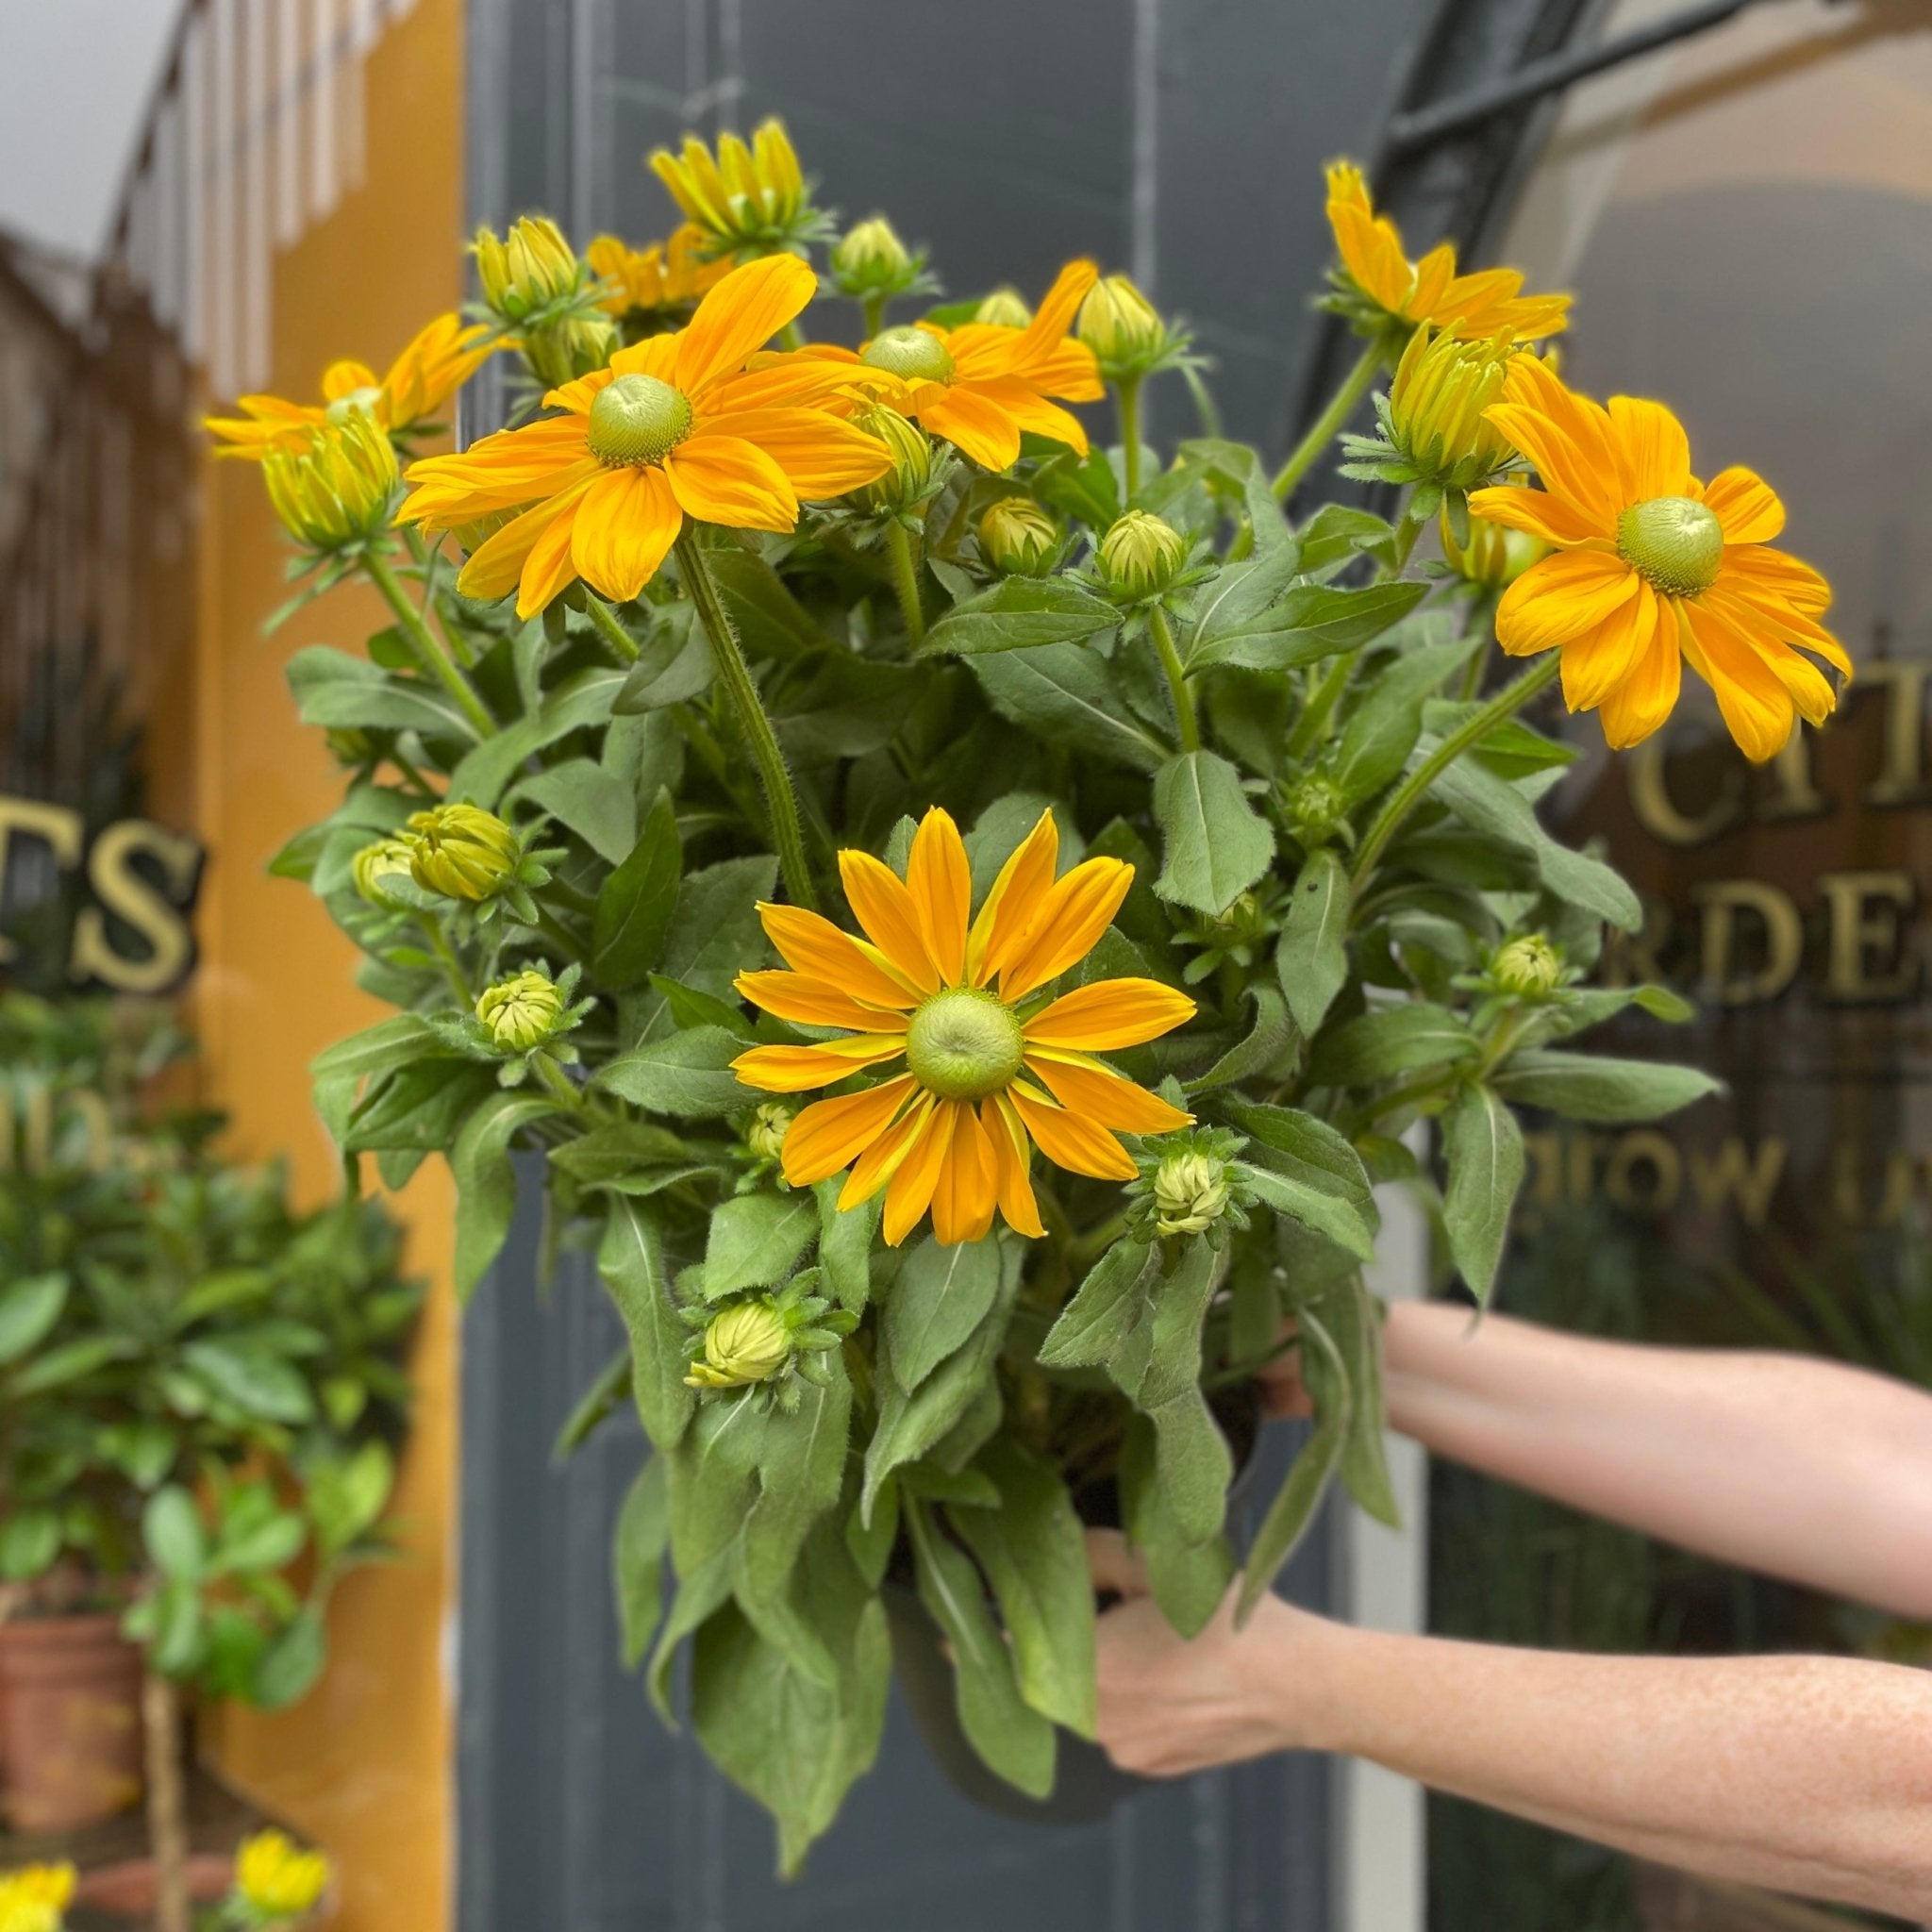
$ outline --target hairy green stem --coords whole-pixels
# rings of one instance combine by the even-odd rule
[[[452,990],[465,1011],[474,1008],[475,998],[459,961],[442,931],[440,924],[427,910],[417,910],[414,916],[440,964]]]
[[[393,574],[386,558],[371,547],[362,557],[363,568],[397,617],[398,625],[420,667],[447,691],[482,737],[493,736],[499,727],[463,674],[439,641]]]
[[[612,609],[598,596],[586,590],[585,607],[594,625],[620,662],[626,665],[637,662],[641,649],[625,628]]]
[[[1123,444],[1124,496],[1130,504],[1140,487],[1141,458],[1140,404],[1141,377],[1122,377],[1115,387],[1120,431]]]
[[[915,649],[923,643],[925,634],[917,561],[914,557],[911,539],[904,525],[895,518],[888,525],[887,541],[891,562],[896,594],[909,641]]]
[[[863,337],[867,341],[877,336],[882,326],[887,297],[883,291],[874,291],[862,297],[863,327]]]
[[[774,843],[788,894],[798,907],[817,910],[817,897],[808,864],[796,799],[784,758],[703,552],[691,527],[677,538],[676,548],[681,574],[712,649],[718,678],[731,703],[761,774]]]
[[[1403,782],[1378,814],[1362,843],[1352,873],[1353,888],[1357,896],[1393,835],[1437,778],[1457,758],[1507,719],[1556,678],[1560,669],[1560,652],[1554,650],[1529,673],[1507,687],[1439,744],[1435,751]]]
[[[1354,669],[1359,652],[1352,650],[1339,654],[1333,665],[1310,692],[1290,736],[1286,749],[1291,758],[1303,758],[1327,735],[1334,710]]]
[[[1201,742],[1195,706],[1164,608],[1158,602],[1149,607],[1150,625],[1174,698],[1178,721],[1181,749],[1185,752],[1199,750]]]
[[[1285,500],[1347,422],[1377,373],[1384,357],[1380,340],[1370,342],[1322,415],[1314,423],[1273,479],[1272,490],[1277,500]]]

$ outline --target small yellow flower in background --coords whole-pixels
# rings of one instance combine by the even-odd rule
[[[974,319],[978,324],[1024,329],[1033,319],[1033,310],[1011,286],[1001,286],[982,298],[975,308]]]
[[[750,144],[729,132],[719,140],[715,159],[702,139],[688,136],[678,156],[660,148],[650,157],[650,165],[685,216],[710,239],[712,253],[775,249],[814,237],[824,224],[811,206],[798,160],[782,123],[774,117],[758,127]]]
[[[1044,573],[1058,550],[1061,535],[1059,525],[1048,510],[1028,497],[1013,496],[996,500],[981,516],[976,531],[982,555],[992,567],[1008,575],[1035,576]]]
[[[877,514],[907,513],[918,508],[933,494],[941,478],[942,459],[924,432],[908,419],[884,405],[873,404],[855,410],[850,420],[855,427],[881,441],[891,454],[891,469],[852,494],[858,507]]]
[[[710,1321],[704,1334],[704,1357],[692,1363],[685,1378],[686,1385],[705,1390],[741,1387],[767,1381],[785,1368],[793,1352],[790,1327],[767,1296],[728,1306]]]
[[[280,1831],[266,1830],[244,1840],[237,1850],[235,1886],[240,1896],[269,1924],[298,1918],[313,1909],[328,1886],[329,1863],[320,1852],[302,1849]]]
[[[271,449],[262,458],[263,480],[276,515],[293,540],[318,552],[330,553],[366,543],[390,527],[400,477],[393,445],[370,416],[358,410],[308,429],[299,444]]]
[[[1180,360],[1190,340],[1185,330],[1172,329],[1129,277],[1121,274],[1099,278],[1089,291],[1079,309],[1076,332],[1080,341],[1093,352],[1102,376],[1111,383],[1131,382]]]
[[[1498,269],[1457,275],[1454,245],[1443,242],[1416,263],[1410,263],[1394,223],[1374,212],[1363,175],[1354,163],[1340,159],[1327,167],[1327,214],[1350,288],[1347,293],[1361,299],[1350,308],[1371,334],[1380,327],[1425,324],[1468,337],[1491,338],[1501,334],[1517,342],[1536,341],[1565,328],[1571,298],[1566,295],[1522,296],[1523,276],[1516,271]]]
[[[1416,475],[1411,480],[1433,482],[1444,487],[1472,487],[1504,466],[1514,453],[1505,435],[1484,413],[1500,396],[1509,369],[1523,353],[1502,336],[1485,342],[1462,341],[1449,334],[1433,334],[1425,325],[1415,330],[1398,363],[1390,391],[1388,415],[1391,443]]]
[[[587,286],[591,276],[554,222],[543,216],[525,216],[516,221],[501,238],[486,226],[478,229],[472,244],[485,301],[491,309],[509,324],[521,324],[546,309],[570,301]]]
[[[411,873],[419,886],[448,897],[478,902],[493,897],[512,881],[522,854],[521,843],[512,828],[493,813],[465,803],[444,804],[412,815],[408,822]]]
[[[1157,596],[1171,585],[1188,558],[1188,541],[1165,520],[1141,509],[1127,510],[1109,526],[1098,548],[1099,570],[1111,588],[1125,597],[1141,600]]]
[[[856,295],[880,291],[897,291],[917,274],[917,264],[888,218],[877,214],[848,230],[832,250],[830,259],[835,280],[843,292]]]
[[[416,841],[410,838],[389,837],[373,841],[357,852],[350,865],[353,881],[358,895],[368,904],[388,910],[397,909],[400,903],[388,891],[388,881],[413,876]]]
[[[693,224],[684,224],[664,242],[638,251],[610,234],[595,237],[586,249],[586,259],[601,282],[610,286],[599,297],[599,306],[614,318],[682,319],[685,312],[731,270],[729,261],[705,258],[701,253],[705,234]]]
[[[562,991],[543,973],[526,969],[485,989],[475,1003],[475,1014],[497,1048],[508,1053],[526,1053],[541,1043],[553,1031],[565,1004]]]
[[[753,1047],[732,1063],[744,1085],[785,1093],[822,1088],[904,1056],[908,1071],[865,1091],[808,1105],[789,1126],[782,1150],[785,1179],[804,1187],[851,1166],[839,1206],[849,1208],[885,1191],[885,1239],[897,1246],[930,1209],[937,1240],[948,1245],[985,1237],[997,1211],[1023,1235],[1043,1233],[1027,1171],[1032,1144],[1072,1173],[1132,1181],[1139,1171],[1116,1135],[1166,1133],[1191,1118],[1092,1057],[1156,1039],[1192,1017],[1194,1002],[1152,979],[1091,982],[1035,1010],[1029,997],[1086,957],[1104,933],[1130,886],[1134,868],[1111,858],[1089,859],[1057,879],[1058,834],[1051,813],[1043,814],[971,917],[971,867],[954,821],[935,808],[915,834],[905,879],[862,851],[840,854],[841,879],[865,941],[796,906],[761,905],[768,938],[791,970],[743,973],[735,983],[743,998],[793,1024],[849,1029],[849,1037],[808,1045]]]
[[[323,404],[301,405],[270,395],[249,395],[238,399],[239,417],[208,417],[203,424],[217,440],[217,456],[261,460],[274,449],[300,447],[311,428],[328,420],[340,420],[351,409],[365,411],[392,438],[419,432],[440,412],[465,380],[500,346],[485,324],[464,325],[454,312],[435,318],[408,344],[381,378],[363,362],[345,358],[331,364],[323,376]]]
[[[31,1864],[0,1874],[0,1932],[61,1932],[65,1910],[73,1896],[76,1880],[75,1867],[68,1862]]]
[[[1494,591],[1503,590],[1550,551],[1549,543],[1526,531],[1504,527],[1500,523],[1472,520],[1466,543],[1457,541],[1446,509],[1439,519],[1439,535],[1445,561],[1454,574],[1480,589]]]
[[[1784,527],[1784,508],[1774,491],[1749,469],[1731,466],[1705,484],[1690,474],[1688,438],[1676,418],[1659,403],[1617,395],[1605,407],[1571,391],[1535,358],[1514,364],[1491,420],[1537,468],[1541,489],[1488,488],[1470,497],[1472,514],[1541,537],[1556,550],[1511,583],[1497,609],[1497,637],[1505,651],[1519,657],[1559,648],[1564,696],[1572,711],[1600,708],[1607,740],[1616,749],[1639,743],[1664,724],[1677,700],[1683,658],[1712,687],[1727,727],[1747,757],[1761,762],[1783,749],[1799,716],[1817,725],[1835,708],[1838,692],[1795,643],[1850,677],[1853,665],[1838,640],[1818,622],[1830,604],[1830,587],[1819,574],[1769,542]]]
[[[760,357],[765,342],[808,305],[817,286],[812,270],[794,256],[763,257],[730,272],[705,296],[688,327],[619,350],[608,367],[549,391],[544,403],[566,413],[487,437],[465,452],[412,464],[402,519],[446,530],[507,509],[522,510],[473,553],[457,582],[464,595],[493,599],[517,587],[519,614],[532,616],[577,577],[614,602],[634,599],[656,573],[689,517],[725,525],[789,533],[797,524],[801,501],[841,496],[887,472],[892,452],[833,412],[853,408],[853,368],[814,354]]]
[[[1491,965],[1491,977],[1501,991],[1520,996],[1535,996],[1551,992],[1563,982],[1563,958],[1541,933],[1533,933],[1515,938],[1499,948]]]

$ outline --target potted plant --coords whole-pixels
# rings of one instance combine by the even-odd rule
[[[1319,1419],[1245,1559],[1240,1609],[1266,1590],[1336,1474],[1363,1507],[1392,1515],[1382,1458],[1376,1305],[1363,1285],[1382,1181],[1422,1193],[1469,1289],[1488,1292],[1523,1169],[1519,1106],[1597,1123],[1654,1118],[1711,1091],[1696,1072],[1574,1053],[1572,1038],[1619,1012],[1683,1013],[1661,989],[1589,985],[1606,923],[1636,927],[1637,898],[1609,867],[1549,835],[1535,808],[1575,754],[1523,716],[1556,680],[1624,746],[1664,722],[1688,657],[1754,758],[1832,708],[1834,689],[1793,642],[1845,669],[1816,575],[1772,547],[1777,499],[1746,471],[1693,480],[1681,430],[1658,404],[1575,396],[1538,352],[1567,307],[1504,272],[1458,277],[1448,250],[1413,264],[1351,167],[1330,173],[1338,306],[1364,337],[1349,383],[1279,472],[1213,428],[1157,453],[1140,433],[1143,385],[1201,375],[1186,336],[1124,279],[1072,262],[1030,309],[1010,289],[890,322],[925,273],[881,219],[841,237],[822,284],[807,258],[832,235],[780,126],[654,159],[688,225],[642,256],[600,239],[587,263],[541,218],[477,240],[480,349],[514,347],[527,377],[515,425],[455,456],[417,457],[423,385],[350,407],[259,402],[215,432],[260,462],[308,598],[360,574],[394,614],[365,655],[311,644],[289,662],[295,701],[346,766],[345,802],[280,856],[363,950],[362,979],[398,1010],[316,1061],[317,1097],[342,1148],[393,1180],[441,1150],[458,1185],[458,1286],[475,1287],[510,1223],[512,1147],[541,1153],[552,1226],[589,1242],[631,1338],[626,1377],[654,1451],[622,1513],[615,1558],[627,1650],[663,1703],[672,1657],[689,1643],[695,1730],[722,1769],[772,1809],[792,1870],[876,1749],[901,1578],[952,1656],[956,1722],[990,1771],[1037,1801],[1093,1719],[1093,1612],[1082,1523],[1122,1522],[1176,1627],[1198,1629],[1236,1577],[1225,1521],[1242,1382],[1298,1339]],[[1377,431],[1343,448],[1389,508],[1284,508],[1378,375]],[[1118,446],[1097,449],[1067,408],[1111,392]],[[1491,638],[1536,666],[1506,681]]]

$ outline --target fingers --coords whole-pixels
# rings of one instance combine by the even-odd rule
[[[1086,1534],[1090,1568],[1096,1591],[1109,1591],[1125,1600],[1148,1596],[1150,1588],[1142,1559],[1130,1549],[1123,1533],[1117,1530],[1089,1529]]]

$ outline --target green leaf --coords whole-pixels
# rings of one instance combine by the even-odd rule
[[[374,1529],[393,1491],[394,1466],[389,1447],[378,1440],[362,1443],[352,1455],[315,1462],[308,1468],[306,1506],[314,1527],[319,1559],[326,1566]]]
[[[1352,561],[1354,558],[1390,541],[1394,532],[1384,519],[1353,507],[1330,504],[1319,508],[1300,530],[1301,568],[1307,575],[1318,575]]]
[[[1351,1142],[1330,1124],[1304,1111],[1248,1101],[1237,1095],[1224,1095],[1214,1103],[1220,1113],[1252,1138],[1241,1168],[1266,1204],[1315,1229],[1359,1259],[1372,1258],[1379,1222],[1367,1172]]]
[[[739,973],[762,964],[770,956],[756,908],[759,901],[769,898],[775,885],[778,862],[769,855],[725,860],[687,875],[679,889],[676,910],[657,971],[663,976],[720,998],[732,998],[732,981]],[[651,1040],[676,1029],[662,993],[638,991],[627,996],[625,1007],[626,1042]],[[739,1106],[749,1105],[749,1097],[741,1095]]]
[[[314,1418],[314,1400],[303,1374],[286,1361],[265,1354],[256,1354],[216,1340],[196,1340],[183,1345],[181,1358],[221,1398],[251,1417],[297,1425]]]
[[[1286,593],[1299,568],[1297,546],[1289,541],[1253,559],[1224,566],[1197,595],[1182,657],[1191,672],[1221,661],[1267,626],[1270,608]]]
[[[1348,974],[1346,941],[1351,905],[1350,879],[1339,856],[1324,848],[1308,855],[1295,880],[1287,919],[1276,949],[1276,968],[1280,986],[1295,1022],[1306,1035],[1314,1035]]]
[[[925,1506],[908,1501],[905,1510],[912,1539],[919,1595],[952,1646],[959,1724],[976,1753],[991,1771],[1028,1795],[1044,1799],[1054,1785],[1057,1740],[1051,1721],[1023,1699],[1015,1674],[1014,1660],[988,1607],[979,1575],[970,1558],[940,1534],[927,1518]]]
[[[774,1286],[789,1274],[818,1232],[818,1204],[809,1191],[797,1190],[784,1195],[763,1191],[724,1200],[711,1217],[704,1271],[704,1293],[707,1300],[716,1300],[747,1289]]]
[[[492,809],[505,789],[520,773],[527,759],[576,730],[608,724],[626,673],[599,666],[577,673],[546,696],[538,711],[517,720],[467,753],[452,774],[446,796]]]
[[[1329,1331],[1341,1356],[1352,1397],[1340,1463],[1341,1476],[1356,1505],[1391,1528],[1401,1528],[1401,1519],[1388,1465],[1383,1385],[1383,1319],[1380,1306],[1357,1272],[1335,1293],[1323,1299],[1318,1318]]]
[[[1549,1013],[1557,1035],[1570,1036],[1594,1026],[1626,1010],[1633,1004],[1653,1017],[1670,1024],[1680,1024],[1692,1018],[1697,1010],[1693,1004],[1668,989],[1650,983],[1628,988],[1572,990]]]
[[[70,1282],[63,1273],[51,1273],[22,1278],[0,1291],[0,1366],[18,1359],[38,1345],[53,1328],[67,1302]]]
[[[1011,576],[958,605],[930,628],[923,649],[927,654],[949,653],[966,656],[1030,648],[1082,640],[1111,628],[1120,621],[1113,606],[1069,579],[1052,576],[1038,578]]]
[[[516,1205],[515,1174],[507,1150],[517,1130],[536,1120],[561,1111],[560,1104],[547,1096],[498,1090],[487,1095],[465,1121],[449,1154],[449,1163],[458,1191],[455,1229],[454,1285],[459,1300],[466,1301],[496,1257],[508,1235]]]
[[[1095,1607],[1083,1527],[1058,1469],[1010,1438],[999,1438],[982,1450],[974,1467],[996,1488],[998,1508],[949,1508],[948,1519],[967,1543],[993,1591],[1011,1648],[1020,1694],[1033,1710],[1090,1740],[1095,1724]]]
[[[1415,1001],[1373,1009],[1326,1031],[1312,1055],[1308,1077],[1316,1085],[1370,1086],[1423,1068],[1476,1058],[1481,1048],[1460,1015],[1426,1002]]]
[[[754,659],[789,659],[826,648],[832,641],[793,595],[772,565],[755,552],[732,543],[707,550],[707,561],[747,654]]]
[[[994,1238],[946,1247],[928,1235],[907,1254],[886,1303],[882,1330],[894,1379],[908,1393],[917,1389],[939,1363],[966,1341],[982,1322],[1000,1290],[1002,1271],[999,1244]]]
[[[655,1455],[648,1459],[631,1486],[621,1507],[614,1537],[613,1575],[622,1637],[622,1658],[626,1671],[638,1667],[661,1619],[663,1603],[663,1559],[669,1545],[669,1507],[665,1462]]]
[[[579,837],[606,862],[620,867],[637,841],[637,794],[631,783],[591,759],[579,758],[546,770],[516,786],[511,799],[526,799],[541,808],[551,818]]]
[[[318,1080],[325,1078],[360,1079],[378,1076],[428,1058],[456,1058],[458,1054],[420,1015],[403,1012],[340,1041],[319,1053],[310,1063],[310,1073]]]
[[[1338,1352],[1318,1321],[1304,1313],[1304,1335],[1329,1357],[1333,1368],[1335,1391],[1330,1407],[1296,1455],[1254,1539],[1244,1568],[1236,1611],[1237,1627],[1243,1625],[1303,1540],[1340,1460],[1347,1430],[1351,1395]]]
[[[30,1580],[43,1574],[58,1557],[62,1541],[60,1513],[49,1507],[12,1507],[5,1521],[0,1523],[0,1580],[11,1583]]]
[[[1623,1124],[1661,1118],[1724,1089],[1722,1083],[1698,1070],[1672,1064],[1550,1050],[1526,1050],[1514,1053],[1491,1077],[1498,1091],[1518,1104],[1539,1107],[1566,1118],[1594,1124]]]
[[[208,1559],[208,1541],[202,1520],[189,1492],[175,1484],[158,1490],[145,1506],[142,1522],[144,1547],[157,1568],[170,1579],[192,1581],[204,1574]]]
[[[1400,774],[1421,735],[1425,699],[1479,647],[1483,640],[1473,636],[1403,652],[1376,673],[1343,730],[1333,776],[1351,807],[1375,795]]]
[[[1219,1278],[1218,1256],[1204,1240],[1189,1242],[1173,1273],[1151,1283],[1150,1349],[1146,1366],[1130,1393],[1155,1426],[1157,1471],[1166,1508],[1181,1537],[1191,1545],[1207,1541],[1222,1529],[1225,1515],[1225,1492],[1232,1474],[1231,1456],[1200,1387],[1203,1322]]]
[[[1017,653],[1003,653],[972,658],[973,669],[994,709],[1036,737],[1139,770],[1153,772],[1167,757],[1166,748],[1133,715],[1116,687],[1107,658],[1078,643],[1058,643]]]
[[[1154,783],[1155,814],[1163,833],[1165,864],[1154,889],[1160,897],[1215,916],[1266,874],[1274,855],[1274,839],[1269,824],[1250,805],[1236,767],[1213,752],[1198,750],[1183,754],[1161,767]]]
[[[700,696],[715,679],[715,660],[708,639],[689,605],[660,606],[662,620],[630,669],[612,707],[614,718],[637,718]]]
[[[841,1209],[837,1203],[844,1183],[843,1175],[834,1175],[817,1184],[813,1191],[819,1203],[820,1224],[819,1261],[823,1271],[824,1291],[840,1307],[855,1316],[862,1312],[871,1295],[871,1245],[883,1208],[879,1196],[850,1209]]]
[[[1124,1520],[1130,1542],[1143,1556],[1155,1602],[1173,1627],[1183,1637],[1196,1636],[1219,1609],[1234,1574],[1234,1559],[1226,1536],[1219,1532],[1200,1542],[1191,1541],[1177,1529],[1158,1474],[1157,1435],[1153,1424],[1144,1415],[1131,1417],[1121,1457],[1120,1477]]]
[[[252,1701],[266,1711],[289,1708],[307,1695],[321,1676],[326,1657],[326,1629],[320,1607],[307,1605],[261,1655],[253,1678]]]
[[[131,1357],[140,1352],[140,1344],[123,1335],[81,1337],[35,1355],[8,1378],[8,1392],[17,1399],[41,1394],[80,1380],[110,1363]]]
[[[548,1151],[547,1161],[583,1190],[612,1186],[628,1192],[621,1184],[649,1171],[678,1172],[688,1169],[688,1142],[673,1131],[642,1123],[623,1121],[606,1123]]]
[[[691,1118],[723,1115],[752,1106],[753,1094],[729,1070],[731,1062],[744,1051],[743,1040],[721,1027],[703,1026],[649,1041],[607,1064],[595,1076],[596,1084],[649,1111]]]
[[[1130,1238],[1123,1238],[1110,1246],[1092,1266],[1071,1301],[1065,1306],[1036,1356],[1043,1368],[1069,1368],[1107,1364],[1124,1344],[1145,1310],[1145,1286],[1158,1271],[1158,1250]]]
[[[844,1484],[852,1391],[837,1357],[831,1358],[833,1379],[825,1385],[803,1383],[795,1408],[775,1413],[768,1421],[758,1463],[759,1491],[744,1520],[738,1585],[739,1602],[769,1640],[786,1651],[801,1674],[824,1682],[836,1682],[837,1665],[808,1616],[802,1619],[790,1607],[798,1557],[815,1524],[838,1504]]]
[[[293,1511],[279,1511],[238,1536],[220,1535],[208,1573],[217,1576],[244,1576],[253,1572],[275,1573],[292,1562],[308,1540],[308,1525],[303,1517]]]
[[[393,675],[376,664],[328,646],[313,645],[297,651],[288,661],[285,673],[302,723],[321,728],[414,730],[428,738],[457,738],[475,742],[477,731],[454,700],[438,687]]]
[[[1413,581],[1383,583],[1350,590],[1313,584],[1300,585],[1241,625],[1224,625],[1204,641],[1198,633],[1188,661],[1191,673],[1213,665],[1278,672],[1361,646],[1400,622],[1427,594],[1428,585]]]
[[[674,802],[668,790],[660,790],[633,848],[604,882],[595,905],[591,965],[595,979],[612,991],[623,991],[642,981],[658,963],[678,895],[683,860]]]
[[[631,1198],[611,1199],[597,1260],[598,1270],[629,1334],[633,1358],[633,1392],[646,1434],[658,1450],[672,1449],[683,1436],[694,1406],[694,1393],[684,1385],[686,1331],[675,1308],[658,1230],[646,1210]]]
[[[496,1084],[493,1069],[469,1061],[427,1059],[402,1068],[374,1084],[351,1114],[341,1143],[345,1151],[403,1151],[425,1154],[450,1147],[461,1122]]]
[[[1449,1176],[1443,1198],[1443,1215],[1452,1258],[1479,1304],[1487,1304],[1525,1164],[1521,1129],[1507,1103],[1490,1086],[1473,1084],[1463,1089],[1443,1119],[1443,1150]]]
[[[1256,1010],[1252,1029],[1218,1058],[1204,1074],[1184,1083],[1191,1095],[1239,1083],[1274,1064],[1299,1037],[1279,990],[1264,982],[1255,982],[1244,989]]]

